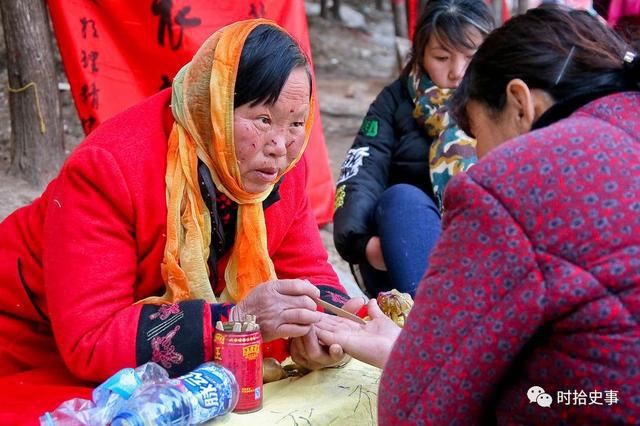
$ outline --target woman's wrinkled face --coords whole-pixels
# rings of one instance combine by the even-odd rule
[[[234,133],[235,151],[244,189],[251,193],[260,193],[276,182],[279,175],[299,154],[305,138],[305,123],[308,118],[310,103],[310,84],[307,72],[303,67],[293,69],[274,105],[262,104],[253,106],[249,103],[237,107],[234,112]]]
[[[473,43],[476,48],[472,49],[468,49],[462,46],[455,47],[445,40],[440,39],[435,33],[432,33],[425,48],[423,59],[423,66],[433,83],[440,88],[446,88],[453,89],[459,86],[466,69],[477,48],[482,43],[483,38],[480,32],[475,29],[469,29],[469,38]]]

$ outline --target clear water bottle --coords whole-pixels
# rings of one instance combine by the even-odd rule
[[[126,368],[119,371],[97,387],[92,394],[92,401],[80,398],[74,398],[64,402],[53,411],[44,413],[39,419],[41,425],[52,426],[69,424],[82,425],[108,424],[116,413],[120,411],[122,407],[137,388],[144,384],[148,385],[169,380],[169,376],[166,370],[154,362],[149,362],[135,368]]]
[[[111,426],[174,425],[199,424],[232,411],[236,406],[239,395],[239,389],[235,378],[231,372],[225,368],[212,362],[203,364],[191,372],[176,379],[153,384],[145,384],[138,388],[124,406],[114,417]]]
[[[110,420],[121,408],[125,401],[129,399],[136,389],[143,384],[148,385],[155,383],[163,382],[169,379],[168,372],[161,366],[153,362],[148,362],[136,368],[124,368],[97,387],[92,393],[92,399],[97,407],[103,407],[102,417]]]

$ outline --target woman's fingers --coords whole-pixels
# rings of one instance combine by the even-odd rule
[[[343,349],[340,345],[336,344],[332,344],[329,348],[329,353],[331,357],[334,362],[338,362],[340,361],[344,358],[345,354]]]
[[[350,330],[354,332],[361,329],[363,326],[349,319],[338,317],[333,315],[325,314],[321,314],[320,320],[315,324],[316,328],[321,329],[329,331],[345,330]]]
[[[290,352],[293,361],[298,364],[304,366],[308,365],[308,361],[306,357],[306,354],[304,350],[304,345],[302,342],[302,337],[298,337],[300,338],[295,338],[291,339]]]
[[[338,345],[342,348],[343,339],[341,334],[337,331],[338,330],[334,331],[323,329],[316,327],[316,334],[320,341],[329,346]]]
[[[292,296],[307,296],[312,299],[320,297],[320,292],[318,288],[306,280],[292,279],[294,280],[282,279],[284,280],[279,280],[274,283],[274,289],[280,294]]]
[[[375,298],[369,300],[368,305],[367,303],[368,314],[372,320],[386,316],[381,310],[379,307]]]
[[[284,310],[279,317],[281,323],[296,324],[305,325],[309,324],[313,324],[319,321],[322,317],[322,313],[316,311],[312,311],[307,309],[294,308]]]
[[[279,324],[273,332],[274,335],[271,340],[278,338],[297,337],[304,336],[311,330],[311,325],[285,324]]]
[[[368,301],[369,300],[363,297],[354,297],[344,303],[343,307],[341,308],[345,310],[352,313],[357,313],[363,306],[367,304]]]
[[[334,347],[332,352],[329,347],[322,344],[319,340],[314,327],[312,326],[308,334],[299,338],[293,339],[291,349],[292,357],[299,363],[303,363],[304,366],[311,369],[317,369],[327,367],[335,364],[343,359],[344,354],[339,346]]]
[[[279,309],[293,309],[298,308],[316,312],[317,306],[315,302],[309,297],[305,295],[301,296],[279,295]]]

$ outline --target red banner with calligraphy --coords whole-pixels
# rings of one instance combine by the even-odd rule
[[[76,107],[84,129],[88,133],[106,119],[162,89],[170,86],[173,77],[182,66],[187,63],[204,40],[222,26],[241,19],[262,17],[274,20],[290,32],[311,57],[309,38],[303,0],[140,0],[132,1],[110,0],[47,0],[56,36]],[[307,189],[319,225],[330,222],[332,217],[334,187],[318,108],[316,102],[315,122],[306,155],[310,170]]]

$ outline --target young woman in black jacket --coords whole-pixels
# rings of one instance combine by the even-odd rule
[[[451,176],[475,163],[475,141],[464,134],[450,119],[447,110],[447,100],[462,78],[469,60],[483,39],[493,28],[492,13],[482,0],[430,0],[418,21],[413,42],[411,58],[398,79],[384,89],[371,105],[360,130],[343,164],[337,186],[334,220],[334,241],[339,254],[349,263],[360,287],[371,296],[394,288],[413,295],[428,263],[428,257],[439,236],[443,194],[447,182]]]

